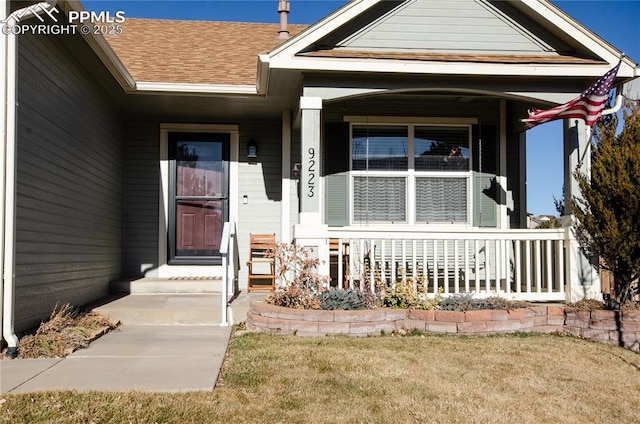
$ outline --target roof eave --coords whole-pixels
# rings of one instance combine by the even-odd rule
[[[134,90],[136,85],[135,80],[118,57],[106,40],[102,35],[91,32],[87,34],[82,33],[83,38],[103,63],[111,74],[126,92],[130,92]],[[84,11],[85,9],[79,0],[67,0],[60,5],[67,15],[70,11]]]
[[[521,64],[433,61],[359,58],[343,58],[305,57],[297,56],[289,58],[271,58],[269,65],[270,69],[295,69],[303,71],[352,72],[358,72],[436,75],[466,75],[489,76],[520,76],[543,77],[557,76],[568,77],[598,77],[602,75],[612,67],[608,62],[598,65],[581,66],[561,64]],[[618,73],[618,78],[627,78],[631,79],[637,77],[638,69],[623,63]]]
[[[270,73],[270,58],[268,54],[259,54],[257,62],[256,91],[258,94],[265,95],[267,91]]]
[[[135,83],[135,91],[140,93],[153,94],[162,94],[199,95],[240,95],[244,96],[251,95],[257,95],[258,91],[255,85],[234,85],[212,84],[185,83],[163,82],[149,82],[141,81]]]
[[[300,51],[364,12],[376,4],[385,0],[353,0],[346,4],[336,11],[322,19],[315,24],[304,30],[286,42],[277,47],[269,53],[269,57],[272,58],[284,55],[295,55]]]
[[[623,63],[624,67],[637,68],[638,64],[632,59],[624,55],[624,53],[593,32],[548,0],[521,0],[521,3],[563,32],[568,36],[577,41],[583,46],[613,66],[624,56]]]

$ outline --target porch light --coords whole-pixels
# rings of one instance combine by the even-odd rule
[[[252,138],[247,145],[247,158],[252,159],[256,159],[257,157],[257,146],[256,142]]]

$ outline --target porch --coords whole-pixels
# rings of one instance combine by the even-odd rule
[[[364,229],[329,229],[327,273],[331,274],[333,287],[371,289],[406,279],[413,281],[414,286],[432,296],[440,292],[445,295],[471,293],[478,297],[489,296],[501,296],[510,299],[528,301],[570,301],[569,278],[572,251],[569,247],[572,236],[570,228],[538,230],[464,229],[422,232],[405,230],[375,231]]]

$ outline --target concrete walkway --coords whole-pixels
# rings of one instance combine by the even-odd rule
[[[48,390],[105,391],[118,391],[175,392],[212,390],[215,386],[227,349],[231,328],[213,324],[184,324],[180,325],[162,324],[139,325],[126,321],[120,327],[96,340],[86,349],[79,350],[63,359],[17,359],[0,361],[0,393],[21,393]],[[234,322],[244,321],[250,300],[263,298],[264,294],[242,294],[230,304]],[[119,301],[128,304],[139,302],[148,304],[148,296],[130,295]],[[163,302],[175,304],[173,296]],[[212,304],[220,304],[220,296],[210,295],[218,298]],[[189,304],[183,299],[180,303],[189,309]]]

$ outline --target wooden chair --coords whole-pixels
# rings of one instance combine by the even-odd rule
[[[331,285],[337,287],[340,285],[339,265],[340,257],[340,249],[342,246],[342,284],[341,288],[345,289],[349,287],[349,243],[348,241],[340,243],[338,238],[331,238],[329,241],[329,261],[330,269]]]
[[[276,243],[275,234],[250,234],[249,259],[247,262],[248,274],[248,291],[257,290],[270,290],[275,288],[275,258],[273,257],[276,247]]]

